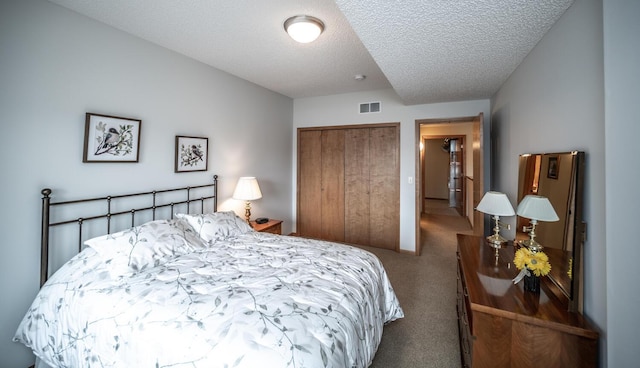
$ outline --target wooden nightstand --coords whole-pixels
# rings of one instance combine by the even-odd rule
[[[262,232],[272,233],[274,234],[281,235],[282,231],[281,225],[283,220],[270,219],[269,221],[263,224],[258,224],[254,221],[250,221],[251,226],[255,231]]]

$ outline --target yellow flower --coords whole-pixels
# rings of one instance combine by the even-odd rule
[[[573,266],[572,264],[573,258],[570,258],[569,261],[569,265],[568,269],[567,274],[570,279],[572,279],[572,272]]]
[[[526,248],[521,248],[515,253],[514,262],[515,266],[520,270],[526,267],[526,260],[530,255],[530,251]]]
[[[527,267],[537,276],[544,276],[548,274],[551,268],[551,266],[548,261],[548,258],[546,254],[542,252],[534,253],[528,262]]]
[[[514,262],[515,266],[519,269],[527,268],[536,276],[545,276],[550,272],[551,266],[548,260],[548,256],[543,252],[539,252],[533,253],[528,249],[523,247],[519,249],[516,253],[514,257]]]

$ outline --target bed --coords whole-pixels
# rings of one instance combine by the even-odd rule
[[[217,212],[217,180],[211,185],[53,203],[50,190],[43,190],[43,204],[41,289],[16,331],[14,340],[28,346],[45,366],[58,367],[366,367],[370,365],[381,340],[384,325],[404,315],[380,260],[365,250],[343,244],[257,232],[232,212]],[[71,224],[77,225],[79,252],[49,276],[51,228]],[[100,215],[53,222],[51,218],[51,207],[84,204],[95,200],[108,202],[107,211]],[[114,199],[128,200],[139,195],[150,196],[153,204],[128,210],[111,210]],[[90,236],[87,221],[106,221],[106,235]],[[131,217],[131,223],[118,232],[114,228],[114,217]],[[212,195],[193,196],[193,191],[212,188]],[[186,191],[186,199],[176,200],[175,193]],[[168,215],[164,219],[157,215],[163,207]],[[161,197],[171,197],[167,203],[158,203]],[[206,202],[212,202],[211,211],[206,208]],[[152,212],[149,219],[142,212]]]

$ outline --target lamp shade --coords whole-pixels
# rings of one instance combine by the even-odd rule
[[[492,191],[488,191],[483,197],[476,209],[481,212],[492,215],[503,216],[514,216],[515,214],[514,210],[510,202],[505,194],[500,192]]]
[[[550,222],[558,221],[559,218],[550,202],[546,197],[535,195],[526,195],[517,207],[517,214],[522,217],[528,218],[534,220]]]
[[[318,38],[324,29],[324,23],[317,18],[305,15],[299,15],[287,19],[284,24],[284,28],[291,38],[300,43],[308,43],[312,42]]]
[[[256,178],[254,177],[240,177],[238,181],[237,185],[233,194],[233,198],[239,200],[243,200],[247,201],[254,200],[262,198],[262,194]]]

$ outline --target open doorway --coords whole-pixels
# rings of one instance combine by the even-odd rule
[[[466,144],[464,135],[447,135],[443,136],[423,135],[421,139],[422,160],[421,167],[421,184],[422,213],[440,213],[464,216],[465,202],[466,198],[464,182],[465,164],[465,148]]]
[[[448,213],[464,217],[476,234],[481,234],[483,230],[482,214],[474,210],[481,198],[483,192],[482,141],[482,129],[483,113],[477,116],[446,119],[425,119],[416,121],[416,131],[417,143],[420,148],[416,158],[417,177],[419,182],[416,188],[416,254],[420,255],[422,246],[420,226],[422,218],[426,212],[435,210],[429,206],[437,206]],[[440,163],[434,162],[441,159]]]

